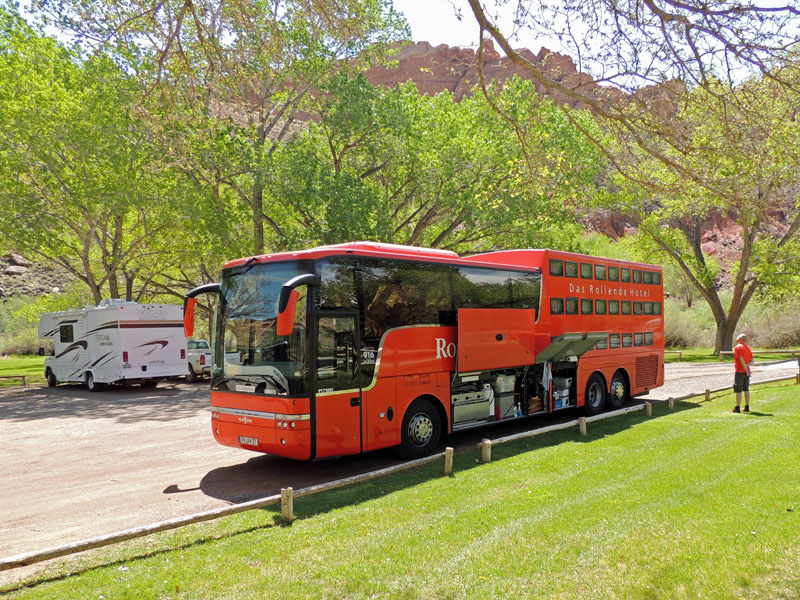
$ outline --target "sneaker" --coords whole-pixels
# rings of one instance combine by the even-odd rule
[[[750,412],[749,405],[745,405],[743,412],[747,413]]]
[[[741,411],[739,406],[735,406],[732,412],[736,413],[740,413]]]

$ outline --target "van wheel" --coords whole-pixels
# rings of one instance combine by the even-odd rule
[[[606,399],[606,391],[604,381],[599,375],[595,373],[589,379],[586,385],[584,411],[590,416],[598,414],[602,412],[604,408]]]
[[[49,367],[46,371],[45,375],[47,382],[48,387],[55,387],[58,383],[57,379],[54,374],[50,368]]]
[[[196,382],[198,378],[198,377],[193,368],[191,364],[189,364],[188,367],[188,373],[186,377],[187,382],[192,383]]]
[[[409,407],[404,416],[401,428],[401,442],[398,451],[403,457],[413,459],[420,458],[431,454],[438,444],[441,434],[441,421],[439,413],[430,401],[423,399],[417,399]]]
[[[96,382],[92,373],[86,373],[86,387],[88,391],[93,392],[98,392],[102,390],[104,386],[102,383]]]
[[[607,403],[610,410],[616,410],[623,407],[628,398],[628,393],[625,375],[619,370],[612,379],[610,387],[610,391],[607,399]]]

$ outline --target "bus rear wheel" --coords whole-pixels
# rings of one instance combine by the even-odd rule
[[[438,412],[431,402],[425,399],[417,399],[409,407],[404,416],[401,428],[401,443],[398,451],[403,457],[412,459],[424,457],[432,453],[438,444],[441,434],[441,420]]]
[[[596,373],[589,378],[586,386],[584,410],[590,416],[599,414],[603,411],[606,399],[606,390],[604,380]]]
[[[626,377],[620,370],[613,377],[610,386],[610,390],[607,401],[610,410],[616,410],[623,407],[628,398],[628,393]]]

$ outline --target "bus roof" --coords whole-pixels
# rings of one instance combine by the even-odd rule
[[[460,257],[454,252],[447,250],[365,241],[344,243],[322,246],[305,250],[284,252],[237,259],[226,262],[224,268],[239,266],[251,262],[266,262],[315,259],[331,256],[354,255],[401,259],[424,260],[431,260],[437,262],[461,262]]]
[[[509,267],[518,269],[541,270],[547,256],[567,260],[589,260],[606,264],[617,264],[661,270],[660,266],[641,263],[593,256],[569,252],[545,249],[531,249],[503,250],[462,257],[452,251],[369,241],[358,241],[322,246],[304,250],[275,253],[235,259],[225,263],[223,267],[228,268],[251,263],[258,263],[316,259],[332,256],[352,255],[411,260],[423,260],[455,264],[474,263],[497,268]]]
[[[504,250],[474,255],[464,258],[465,261],[531,268],[532,267],[543,268],[546,257],[567,260],[581,261],[580,260],[609,265],[623,265],[633,267],[661,270],[661,266],[650,264],[602,257],[571,252],[547,249],[520,249],[518,250]]]

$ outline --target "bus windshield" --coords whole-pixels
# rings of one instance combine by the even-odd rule
[[[223,273],[220,302],[218,306],[215,327],[215,353],[211,377],[212,389],[276,395],[303,394],[307,371],[305,345],[307,292],[305,287],[299,288],[300,298],[297,304],[294,329],[291,335],[279,336],[276,332],[279,295],[282,285],[305,270],[305,263],[260,263],[234,268]]]

